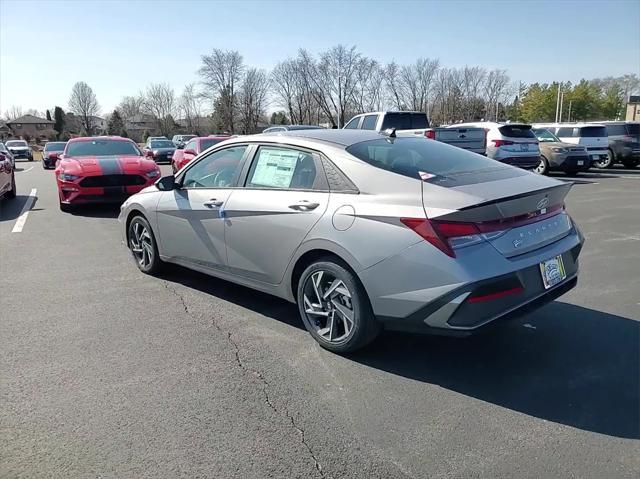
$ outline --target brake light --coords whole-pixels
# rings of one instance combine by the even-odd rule
[[[492,141],[496,147],[507,146],[512,145],[515,143],[512,141],[506,140],[494,139]]]
[[[425,137],[428,139],[435,139],[435,131],[431,129],[429,129],[425,131]]]
[[[487,294],[478,296],[473,296],[469,297],[467,301],[470,303],[474,303],[488,301],[498,299],[509,295],[516,294],[523,292],[524,288],[520,286],[512,288]]]
[[[436,247],[441,251],[451,257],[455,257],[454,247],[458,247],[481,241],[480,232],[476,225],[471,223],[436,221],[427,219],[413,218],[401,218],[400,221],[430,243]]]

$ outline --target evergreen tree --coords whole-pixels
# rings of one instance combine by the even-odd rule
[[[120,114],[116,108],[111,115],[108,122],[107,127],[107,131],[108,135],[123,136],[124,130],[125,132],[124,122]]]
[[[60,139],[64,132],[65,128],[65,114],[61,107],[56,106],[54,110],[54,129],[57,133],[58,139]]]

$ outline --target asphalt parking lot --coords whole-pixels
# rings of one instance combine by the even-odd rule
[[[0,227],[1,338],[0,477],[229,478],[563,477],[598,478],[637,477],[640,461],[640,170],[613,170],[579,176],[566,205],[586,236],[578,288],[537,312],[469,340],[385,333],[369,350],[345,358],[322,350],[303,329],[295,306],[245,288],[174,267],[159,279],[140,274],[121,243],[116,208],[88,208],[64,215],[58,208],[53,171],[43,171],[39,163],[17,162],[18,199],[1,204]],[[25,202],[34,202],[24,223],[19,218]]]

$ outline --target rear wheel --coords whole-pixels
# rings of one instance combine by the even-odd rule
[[[142,216],[136,216],[129,222],[128,233],[128,245],[139,269],[146,274],[155,274],[159,272],[162,266],[162,262],[160,259],[156,241],[152,230],[147,220]]]
[[[326,258],[313,263],[303,272],[298,285],[297,300],[300,313],[306,328],[318,343],[324,348],[337,353],[349,353],[366,346],[379,334],[381,327],[374,317],[367,294],[356,276],[349,270],[331,258]]]
[[[534,172],[535,172],[541,175],[547,175],[549,170],[549,165],[548,161],[544,156],[540,156],[540,162],[536,168],[534,168]]]
[[[605,160],[601,159],[593,163],[595,167],[602,169],[612,168],[615,162],[615,156],[612,150],[608,149],[610,150],[607,150],[607,156]]]

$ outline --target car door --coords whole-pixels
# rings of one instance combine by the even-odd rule
[[[226,205],[226,225],[225,236],[229,269],[234,274],[270,284],[281,283],[286,268],[296,250],[311,229],[326,211],[329,195],[326,177],[317,154],[307,150],[283,146],[260,145],[255,151],[251,162],[245,165],[243,187],[235,190]]]
[[[226,265],[226,249],[224,239],[224,209],[238,181],[242,159],[247,149],[247,145],[234,145],[210,153],[197,160],[178,175],[176,189],[164,193],[157,204],[157,221],[158,233],[162,254],[174,260],[210,269],[223,269]]]
[[[10,161],[8,157],[6,157],[4,153],[0,150],[0,195],[4,194],[11,189],[11,176],[12,166]]]

